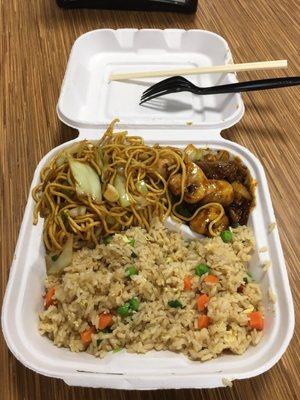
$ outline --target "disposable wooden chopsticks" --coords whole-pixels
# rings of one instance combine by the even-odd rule
[[[158,77],[168,77],[182,75],[193,75],[209,73],[236,72],[247,71],[260,70],[277,69],[286,68],[288,63],[287,60],[275,60],[273,61],[268,61],[248,63],[234,64],[230,64],[214,66],[191,68],[164,70],[124,73],[113,73],[109,76],[111,81],[118,80],[123,80],[143,78]]]

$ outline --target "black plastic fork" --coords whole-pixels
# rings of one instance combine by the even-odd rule
[[[287,77],[267,79],[242,82],[230,84],[208,87],[198,87],[182,76],[174,76],[166,79],[153,85],[143,92],[140,103],[140,105],[152,99],[172,93],[188,91],[198,95],[208,95],[226,93],[236,93],[248,91],[253,91],[278,88],[299,85],[300,83],[300,76],[292,77]]]

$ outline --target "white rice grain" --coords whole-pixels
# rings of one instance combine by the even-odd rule
[[[270,301],[274,304],[275,304],[277,300],[277,296],[274,292],[270,286],[268,290],[268,294]]]
[[[263,253],[268,251],[268,248],[265,246],[264,246],[259,249],[259,253]]]
[[[226,378],[222,378],[222,382],[225,387],[233,387],[233,385],[232,381]]]
[[[271,266],[272,265],[270,260],[266,260],[268,261],[264,261],[262,265],[262,267],[263,271],[267,271]]]

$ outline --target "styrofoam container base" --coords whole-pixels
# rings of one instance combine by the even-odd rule
[[[42,238],[43,220],[36,225],[32,225],[33,200],[29,194],[2,309],[2,324],[4,336],[11,351],[24,365],[41,374],[62,379],[69,385],[124,389],[210,388],[224,385],[223,378],[231,380],[248,378],[262,373],[272,367],[283,354],[292,336],[294,325],[293,306],[284,259],[277,229],[269,233],[268,227],[275,219],[264,171],[258,159],[245,148],[221,137],[221,130],[235,123],[242,117],[244,109],[240,95],[227,95],[225,104],[215,95],[209,99],[186,98],[188,107],[184,111],[176,102],[183,101],[181,96],[175,97],[165,104],[165,108],[153,113],[145,110],[142,116],[137,105],[141,92],[140,83],[127,83],[117,88],[118,83],[110,84],[107,80],[108,71],[117,70],[119,65],[127,71],[137,68],[140,61],[144,67],[156,67],[156,60],[160,60],[159,66],[180,65],[197,65],[218,64],[232,59],[225,41],[215,34],[203,31],[109,30],[99,30],[83,35],[75,44],[72,51],[58,105],[58,114],[63,121],[79,129],[78,140],[100,138],[105,126],[114,117],[121,115],[121,127],[129,127],[129,134],[142,136],[147,143],[183,147],[190,143],[215,149],[225,149],[241,158],[257,182],[257,204],[250,217],[249,225],[253,228],[258,249],[266,246],[269,250],[265,253],[255,252],[250,264],[250,270],[256,280],[261,284],[265,309],[265,327],[262,340],[256,347],[251,346],[243,355],[222,355],[216,359],[203,363],[190,360],[183,355],[165,351],[152,351],[142,355],[124,352],[112,353],[101,359],[82,353],[73,353],[66,349],[55,347],[51,341],[38,333],[38,314],[43,308],[43,281],[45,277],[44,250]],[[31,189],[39,182],[40,171],[57,152],[75,141],[70,141],[55,148],[44,157],[36,168]],[[274,308],[267,298],[270,286],[277,296],[277,302]],[[216,78],[223,82],[236,80],[235,75],[229,74]],[[263,272],[262,263],[271,260],[272,266],[267,272]],[[187,119],[192,119],[193,125],[186,126]],[[202,80],[217,79],[210,76]]]

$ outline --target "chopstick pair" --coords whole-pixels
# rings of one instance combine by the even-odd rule
[[[198,87],[183,77],[177,75],[192,75],[208,73],[216,73],[235,72],[259,70],[278,69],[287,67],[287,60],[270,61],[236,64],[230,64],[215,66],[183,69],[152,71],[125,73],[112,73],[109,80],[124,80],[144,78],[155,77],[163,77],[168,76],[170,77],[152,86],[142,93],[140,105],[150,100],[167,94],[185,91],[191,92],[198,95],[204,95],[226,93],[232,93],[270,89],[299,85],[300,83],[300,77],[289,77],[268,79],[242,82],[231,84],[208,87]]]
[[[145,78],[158,77],[169,77],[183,75],[195,75],[209,73],[223,73],[249,71],[259,70],[278,69],[287,68],[288,64],[287,60],[276,60],[274,61],[269,61],[246,63],[234,64],[230,64],[214,66],[205,67],[189,68],[175,69],[165,70],[151,71],[147,71],[124,73],[112,73],[110,76],[110,81],[121,80],[125,80]]]

